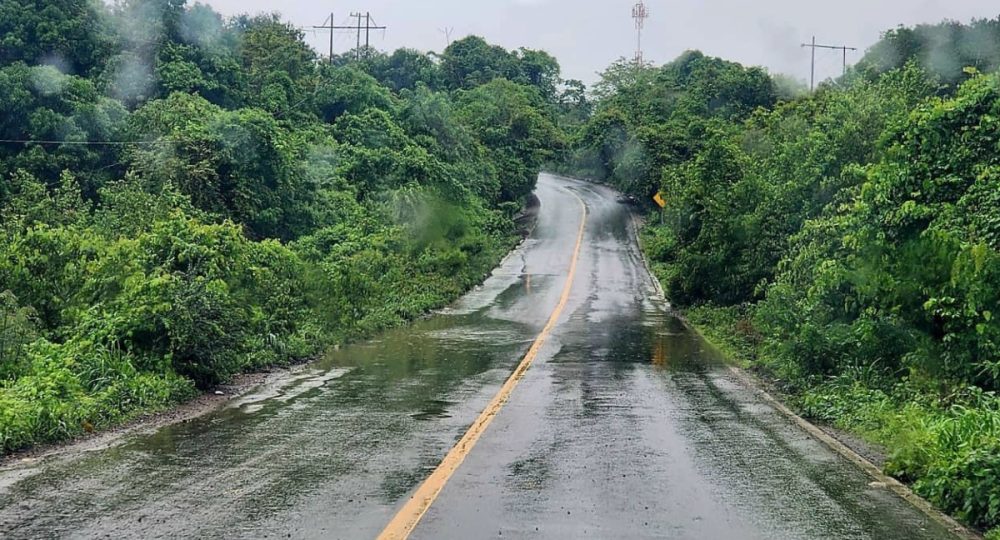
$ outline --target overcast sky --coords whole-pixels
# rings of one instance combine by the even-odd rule
[[[401,47],[440,51],[447,45],[443,28],[453,28],[452,40],[474,33],[509,48],[524,47],[545,49],[560,60],[564,78],[577,78],[592,83],[596,73],[621,56],[633,57],[636,44],[631,9],[636,0],[356,0],[329,2],[310,0],[203,0],[225,15],[277,11],[297,26],[321,25],[333,9],[337,24],[348,24],[351,11],[370,11],[375,21],[389,30],[372,34],[372,45],[389,51]],[[812,0],[648,0],[650,15],[643,38],[646,59],[658,63],[668,62],[686,49],[698,49],[708,54],[807,79],[809,72],[809,52],[799,46],[815,35],[819,43],[856,46],[862,51],[849,54],[849,60],[859,58],[864,49],[876,42],[881,32],[896,26],[951,19],[966,22],[973,18],[992,18],[1000,14],[1000,3],[986,0],[847,0],[819,2]],[[841,68],[841,52],[819,51],[816,64],[820,78],[838,74]],[[328,34],[307,33],[307,40],[324,54],[328,48]],[[338,35],[334,45],[339,52],[354,46],[355,35],[348,32]]]

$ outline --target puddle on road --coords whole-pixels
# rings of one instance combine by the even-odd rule
[[[247,414],[252,414],[261,410],[271,400],[287,403],[311,390],[320,388],[350,372],[349,368],[335,368],[327,370],[320,370],[309,368],[307,372],[297,374],[287,379],[277,381],[272,384],[232,401],[225,406],[229,408],[236,408]]]

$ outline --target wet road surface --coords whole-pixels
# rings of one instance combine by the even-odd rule
[[[950,533],[886,490],[869,487],[871,478],[787,421],[731,375],[714,353],[659,301],[635,244],[629,211],[605,188],[543,175],[537,193],[542,205],[536,231],[481,287],[437,315],[373,341],[332,351],[319,363],[200,419],[130,438],[121,445],[0,471],[0,538],[374,538],[485,407],[527,351],[559,301],[582,215],[578,196],[586,205],[586,235],[566,310],[527,375],[416,528],[413,539],[534,538],[811,539],[947,539]]]

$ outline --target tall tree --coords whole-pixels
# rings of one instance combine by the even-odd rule
[[[99,0],[4,0],[0,5],[0,66],[22,61],[28,64],[50,64],[67,73],[88,76],[100,71],[115,47],[116,36],[112,29],[107,10]]]

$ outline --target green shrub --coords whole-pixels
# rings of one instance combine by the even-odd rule
[[[0,59],[0,133],[5,139],[70,142],[133,141],[137,144],[0,144],[0,452],[67,437],[120,422],[143,410],[154,410],[248,370],[283,364],[313,355],[330,343],[351,339],[407,321],[451,300],[482,277],[513,242],[515,216],[534,187],[539,168],[561,145],[554,104],[558,64],[540,51],[503,52],[510,69],[458,86],[445,86],[439,65],[428,55],[404,50],[390,60],[376,54],[367,62],[319,61],[296,29],[270,15],[218,25],[212,45],[175,42],[178,32],[166,32],[147,84],[126,85],[116,99],[99,91],[120,67],[118,51],[99,47],[84,66],[109,66],[70,77],[49,66],[26,66],[42,57],[32,54]],[[126,44],[116,20],[134,13],[91,2],[92,12],[109,25],[70,24],[98,42]],[[51,34],[33,10],[6,9],[4,21],[27,37]],[[207,10],[174,2],[171,11],[178,21],[189,10]]]
[[[918,389],[901,385],[888,392],[872,389],[880,384],[846,375],[809,389],[796,401],[805,415],[861,434],[885,447],[887,452],[886,472],[902,480],[912,482],[916,492],[944,510],[977,527],[1000,526],[1000,483],[997,478],[1000,467],[1000,398],[975,388],[952,394],[950,406],[929,397]]]
[[[1000,483],[997,478],[1000,467],[1000,439],[991,445],[979,446],[972,446],[967,450],[951,457],[937,458],[928,469],[927,473],[915,483],[915,491],[935,504],[947,511],[952,512],[961,519],[977,527],[988,527],[1000,524]],[[962,441],[967,445],[971,441]]]
[[[40,339],[28,348],[30,363],[29,371],[16,380],[0,383],[0,452],[12,451],[33,444],[57,441],[126,421],[136,413],[158,410],[193,396],[194,388],[190,381],[172,373],[161,374],[141,373],[135,369],[135,359],[126,353],[83,341],[74,341],[61,346]]]
[[[17,299],[11,291],[0,291],[0,382],[15,379],[24,373],[27,367],[27,356],[25,348],[30,343],[34,341],[37,335],[34,313],[32,309],[19,306]]]

